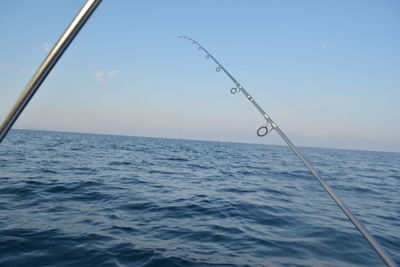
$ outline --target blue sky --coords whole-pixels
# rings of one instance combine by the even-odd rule
[[[231,82],[221,73],[215,72],[215,66],[189,42],[177,39],[177,35],[189,35],[204,45],[244,86],[296,145],[371,150],[400,151],[400,106],[400,1],[163,1],[119,1],[104,0],[100,6],[58,63],[15,125],[20,128],[195,139],[284,144],[275,133],[263,138],[257,137],[256,131],[263,122],[262,118],[242,95],[230,95]],[[85,1],[19,0],[1,0],[0,8],[0,120],[4,117],[47,53]]]

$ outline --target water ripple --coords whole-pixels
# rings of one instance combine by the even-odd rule
[[[382,262],[315,180],[287,147],[228,143],[64,133],[15,130],[2,142],[0,160],[0,266],[245,266],[383,266]],[[400,263],[400,211],[399,207],[400,177],[400,153],[393,153],[301,148],[314,165],[395,260]]]

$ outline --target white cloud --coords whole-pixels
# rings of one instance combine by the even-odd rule
[[[112,70],[114,71],[110,71],[107,73],[109,77],[111,77],[118,73],[118,71],[116,70]]]
[[[104,70],[99,70],[97,71],[96,71],[95,75],[95,79],[100,82],[106,82],[108,81],[104,79],[104,77],[106,73]]]
[[[326,42],[321,42],[320,45],[320,49],[323,50],[328,50],[334,47],[334,45],[330,43]]]
[[[111,77],[115,76],[118,72],[117,70],[105,71],[107,70],[97,70],[94,76],[96,81],[100,82],[105,83],[109,81]]]
[[[49,52],[51,48],[50,45],[50,43],[49,42],[45,42],[44,44],[43,42],[43,48],[45,52]]]

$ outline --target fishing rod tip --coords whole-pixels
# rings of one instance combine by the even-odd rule
[[[186,36],[178,36],[179,39],[183,39],[192,40],[190,37]]]

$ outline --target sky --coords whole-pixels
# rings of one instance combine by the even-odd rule
[[[229,93],[234,84],[221,72],[216,72],[214,64],[190,42],[178,39],[179,35],[191,36],[212,53],[239,81],[296,145],[304,146],[400,152],[400,0],[368,1],[269,0],[257,1],[214,0],[196,1],[152,1],[104,0],[60,60],[16,123],[15,128],[157,137],[258,143],[285,145],[275,132],[260,139],[255,133],[265,120],[242,95]],[[80,0],[1,0],[0,6],[0,121],[4,118],[48,52],[85,2]]]

